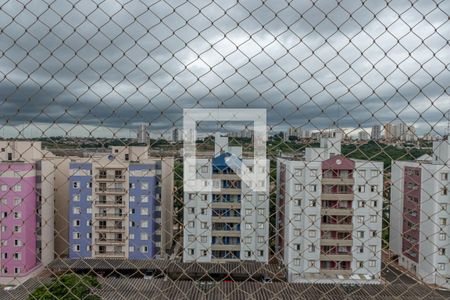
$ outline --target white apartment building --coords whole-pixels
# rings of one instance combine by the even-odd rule
[[[277,160],[277,228],[276,251],[287,270],[288,282],[321,282],[376,283],[380,282],[381,260],[382,200],[383,184],[383,163],[348,159],[341,154],[341,133],[335,132],[329,137],[321,139],[321,148],[306,148],[304,160],[294,160],[281,158]]]
[[[450,251],[450,240],[449,193],[450,183],[449,179],[450,169],[450,143],[447,139],[442,141],[434,141],[433,146],[433,155],[431,160],[424,160],[420,158],[415,161],[394,161],[392,165],[392,175],[390,217],[390,250],[398,256],[398,263],[415,274],[422,280],[430,284],[434,284],[450,289],[450,265],[449,261]]]
[[[251,171],[253,167],[253,158],[243,158],[241,147],[229,147],[227,138],[216,135],[215,141],[216,145],[213,157],[209,158],[197,158],[195,168],[191,172],[196,172],[199,179],[212,180],[214,187],[220,187],[219,192],[184,193],[184,232],[183,243],[184,247],[183,262],[217,262],[245,260],[263,262],[268,262],[269,256],[268,250],[269,240],[269,180],[268,175],[269,161],[266,162],[265,173],[267,173],[266,192],[255,192],[241,180],[240,176],[234,172],[226,162],[226,158],[233,154],[237,156],[241,162],[247,166]]]

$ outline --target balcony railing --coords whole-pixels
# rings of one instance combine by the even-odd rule
[[[124,188],[95,188],[95,191],[98,193],[126,193],[126,189]]]
[[[123,181],[125,180],[125,176],[123,175],[96,175],[95,178],[98,181]]]
[[[122,244],[127,240],[123,239],[95,239],[96,243],[99,244]]]
[[[95,205],[100,206],[124,206],[126,205],[125,201],[95,201]]]
[[[112,218],[114,219],[121,218],[119,219],[127,217],[126,216],[126,214],[110,213],[97,213],[94,215],[98,218]]]
[[[123,226],[97,226],[94,228],[98,231],[102,231],[109,232],[107,231],[114,232],[121,231],[119,232],[125,231],[125,227]]]
[[[103,257],[125,257],[125,252],[105,251],[107,252],[105,252],[95,251],[96,256]]]

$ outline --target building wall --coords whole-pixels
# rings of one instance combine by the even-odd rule
[[[0,232],[1,247],[0,268],[2,277],[23,276],[34,269],[38,263],[37,255],[36,222],[36,210],[37,206],[36,185],[36,167],[34,163],[5,163],[0,163],[0,170],[2,174],[0,178],[0,191],[2,220],[1,221],[2,230]],[[16,252],[20,256],[20,260],[13,257]],[[22,199],[20,203],[14,203],[17,198]],[[15,225],[21,231],[15,233]],[[15,241],[19,241],[20,245],[15,245]],[[15,274],[15,268],[19,268],[17,274]],[[15,218],[15,213],[20,214]]]

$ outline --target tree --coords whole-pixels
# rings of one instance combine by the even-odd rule
[[[100,285],[96,277],[88,275],[80,275],[71,273],[73,274],[66,274],[55,278],[51,283],[41,286],[34,290],[32,294],[28,298],[28,300],[100,300],[100,297],[91,294],[91,288],[99,288]]]

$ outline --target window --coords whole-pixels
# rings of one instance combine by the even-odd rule
[[[296,184],[294,185],[295,191],[299,192],[303,191],[303,185],[299,184]]]
[[[245,225],[245,229],[250,230],[252,228],[251,223],[246,223]]]
[[[140,236],[140,240],[148,240],[148,233],[144,232],[141,232]]]
[[[445,263],[438,263],[438,270],[442,270],[441,271],[445,270]]]
[[[308,262],[308,266],[313,268],[314,266],[315,268],[315,261],[313,260],[309,260]]]
[[[360,208],[364,208],[366,203],[365,201],[358,201],[358,207]]]
[[[188,224],[189,229],[190,228],[194,228],[195,224],[194,221],[189,221]]]
[[[135,196],[130,196],[129,199],[130,202],[135,202]]]
[[[447,204],[441,204],[441,210],[445,210],[443,211],[447,210]]]
[[[134,250],[134,246],[129,246],[129,252],[134,252],[135,248]]]
[[[357,268],[363,268],[364,266],[364,265],[363,261],[357,261]]]
[[[364,193],[365,191],[365,185],[358,185],[358,192],[360,193]]]
[[[195,239],[194,235],[188,235],[188,242],[193,242]]]
[[[80,226],[80,220],[74,220],[73,222],[73,226],[76,227]]]
[[[202,166],[201,168],[201,172],[204,173],[208,173],[208,166]]]
[[[195,208],[193,207],[189,207],[188,209],[188,213],[191,214],[195,214]]]
[[[308,250],[310,253],[314,253],[315,251],[315,245],[313,244],[309,244],[308,246]]]
[[[448,191],[447,187],[443,187],[442,189],[441,187],[441,195],[448,195]]]
[[[369,267],[375,267],[376,265],[376,261],[374,260],[369,260]]]
[[[447,218],[439,218],[439,224],[443,226],[447,225]]]
[[[376,223],[377,221],[377,215],[370,215],[370,222],[372,223]]]
[[[130,240],[134,240],[134,234],[129,234],[129,238]]]
[[[377,252],[376,249],[376,245],[370,245],[369,247],[371,252],[376,253]]]
[[[141,190],[147,190],[148,188],[148,183],[146,182],[142,182],[141,185]]]
[[[19,184],[17,184],[13,186],[13,191],[17,192],[21,192],[21,185]]]
[[[80,201],[80,195],[76,194],[74,195],[73,196],[73,201],[77,202]]]
[[[140,223],[140,227],[143,228],[148,228],[148,221],[144,220],[143,219]]]
[[[294,265],[296,266],[300,266],[301,264],[301,259],[297,258],[294,258]]]
[[[264,236],[258,236],[258,242],[260,243],[264,243],[265,241]]]
[[[263,257],[264,255],[264,251],[262,250],[258,250],[258,256]]]
[[[148,199],[149,200],[147,195],[142,195],[141,198],[141,202],[144,203],[148,203]]]
[[[202,193],[201,198],[203,201],[207,201],[208,199],[208,195],[207,194],[203,194]]]
[[[315,223],[316,221],[316,215],[309,215],[308,217],[311,223]]]
[[[129,183],[129,188],[131,189],[135,189],[135,183]]]
[[[366,176],[366,171],[364,170],[359,170],[359,173],[361,177],[365,178]]]
[[[15,225],[14,228],[14,232],[19,233],[22,231],[22,227],[18,225]]]
[[[317,169],[311,169],[310,172],[310,176],[312,177],[316,177],[317,175]]]
[[[377,237],[377,231],[372,230],[371,232],[370,230],[370,236],[373,238]]]
[[[360,238],[364,238],[364,231],[357,231],[357,237]]]
[[[370,202],[372,207],[377,207],[377,201],[375,200],[373,200]]]
[[[188,255],[194,255],[195,252],[194,249],[190,248],[188,248]]]
[[[206,222],[201,222],[201,229],[207,229],[208,227]]]
[[[446,181],[448,180],[448,173],[441,173],[441,180]]]
[[[80,250],[80,245],[76,244],[75,245],[74,244],[72,248],[74,252],[79,252]]]
[[[446,251],[446,249],[444,248],[439,248],[438,251],[439,255],[445,255]]]
[[[298,214],[294,214],[294,220],[296,221],[300,221],[301,219],[301,214],[297,213]]]
[[[294,248],[296,251],[300,251],[301,249],[301,244],[294,244]]]
[[[145,245],[140,247],[140,252],[143,253],[147,253],[148,251],[148,246]]]
[[[312,192],[316,192],[317,190],[317,185],[313,184],[309,185],[309,191]]]
[[[73,239],[80,239],[81,235],[79,232],[73,232]]]
[[[262,216],[266,215],[265,214],[265,210],[263,209],[258,209],[258,214]]]
[[[8,186],[4,184],[2,185],[1,186],[1,191],[7,191],[8,190]]]
[[[80,186],[80,182],[74,181],[73,183],[73,187],[74,189],[78,189]]]
[[[245,236],[245,243],[250,244],[252,241],[252,237],[251,236],[247,236],[246,238]]]
[[[297,168],[295,169],[294,170],[294,176],[298,177],[302,176],[302,169],[298,168]]]
[[[86,197],[86,201],[91,202],[92,200],[92,195],[87,195]]]
[[[81,210],[80,207],[74,207],[73,210],[73,214],[81,214]]]
[[[246,255],[246,257],[251,257],[252,256],[252,252],[250,251],[245,251]]]
[[[260,222],[258,224],[258,229],[264,229],[264,223]]]
[[[296,206],[301,206],[302,205],[301,202],[302,204],[302,199],[294,199],[294,202]]]
[[[92,208],[87,208],[86,210],[87,214],[91,214],[92,212]]]
[[[309,230],[308,233],[309,238],[315,238],[316,236],[316,231],[314,230]]]
[[[206,250],[201,250],[202,252],[202,256],[207,256],[208,255],[208,251]]]
[[[301,230],[299,229],[294,229],[294,236],[301,236]]]
[[[371,170],[371,176],[373,177],[377,177],[379,175],[379,171],[377,170]]]
[[[201,215],[206,215],[206,208],[201,208]]]
[[[14,274],[19,274],[21,270],[20,268],[16,267],[14,269]]]
[[[364,216],[357,216],[357,220],[358,224],[364,224]]]
[[[208,237],[206,236],[201,236],[201,239],[200,239],[202,243],[207,243],[207,241]]]
[[[6,205],[7,205],[7,199],[3,198],[1,200],[1,204]]]
[[[142,216],[146,216],[150,213],[149,212],[147,207],[143,207],[142,209],[141,207],[140,214]]]
[[[358,253],[364,253],[364,246],[357,246],[356,248]]]
[[[371,192],[377,192],[378,190],[378,189],[377,185],[371,185]]]
[[[8,257],[8,253],[2,253],[2,257],[1,255],[2,259],[7,259]]]
[[[309,206],[312,207],[316,207],[316,200],[314,199],[310,199],[309,202]]]

